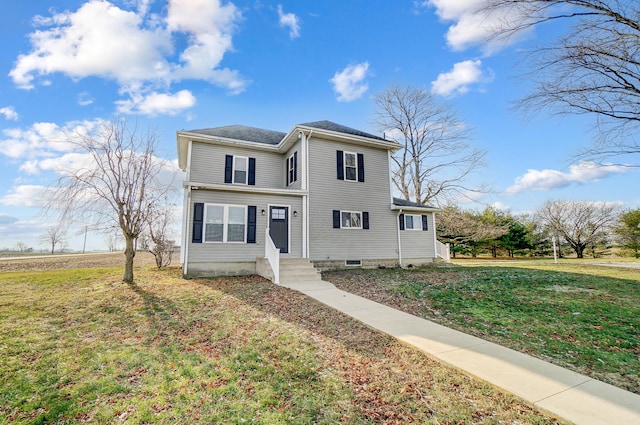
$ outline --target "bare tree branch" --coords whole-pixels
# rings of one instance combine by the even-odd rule
[[[469,135],[469,129],[456,115],[450,106],[441,102],[425,90],[408,86],[393,85],[375,97],[375,125],[390,138],[398,143],[402,148],[392,155],[393,168],[392,175],[394,185],[404,198],[423,204],[430,202],[438,203],[458,193],[473,190],[483,190],[482,187],[466,187],[465,179],[484,164],[485,152],[471,148],[467,142]]]

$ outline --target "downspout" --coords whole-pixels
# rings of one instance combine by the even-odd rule
[[[311,130],[307,136],[303,131],[298,132],[302,142],[302,147],[301,151],[302,155],[301,162],[303,166],[301,188],[308,193],[303,196],[302,202],[303,214],[302,232],[303,246],[302,258],[310,258],[310,246],[309,233],[310,221],[308,216],[309,214],[309,157],[309,140],[314,130]]]
[[[434,244],[433,242],[434,252],[434,260],[437,259],[438,255],[437,254],[437,245],[436,226],[435,214],[436,213],[432,212],[433,232],[433,236]]]
[[[185,190],[184,202],[183,209],[183,221],[182,238],[181,261],[183,265],[183,276],[188,274],[188,269],[189,247],[189,228],[190,218],[192,214],[191,211],[191,186],[188,186]]]
[[[403,267],[402,256],[401,237],[399,221],[400,220],[400,216],[402,213],[402,209],[398,210],[396,225],[397,231],[398,251],[398,261],[399,265],[401,268]]]

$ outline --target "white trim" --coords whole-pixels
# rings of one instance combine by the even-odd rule
[[[433,238],[434,244],[433,242],[434,250],[434,258],[438,258],[437,249],[437,244],[436,225],[435,213],[431,213],[432,219],[432,230]]]
[[[288,186],[298,181],[297,173],[296,170],[300,171],[299,170],[298,163],[298,155],[296,155],[298,151],[294,151],[287,159],[286,165],[287,185]],[[291,179],[292,174],[294,178]]]
[[[402,258],[402,243],[401,232],[399,224],[400,216],[403,212],[401,208],[398,212],[396,219],[396,224],[395,226],[397,230],[398,253],[398,262],[400,267],[403,267]]]
[[[363,213],[362,211],[358,211],[340,210],[340,229],[355,230],[362,230],[363,228]],[[360,218],[359,222],[360,226],[358,227],[344,227],[343,225],[342,214],[344,213],[355,214],[359,214]]]
[[[343,173],[344,181],[354,182],[358,182],[358,153],[355,152],[343,151]],[[355,168],[355,175],[353,180],[347,178],[347,163],[346,159],[347,155],[353,155],[355,160],[355,166],[353,167],[348,167],[351,168]]]
[[[268,215],[267,218],[267,226],[270,230],[271,226],[271,207],[278,208],[287,208],[287,227],[288,225],[287,234],[287,239],[288,237],[287,244],[287,254],[292,254],[291,235],[291,222],[292,218],[291,209],[291,205],[273,204],[267,204]]]
[[[423,231],[422,222],[422,215],[414,214],[404,214],[405,224],[405,230],[408,231]],[[408,229],[407,225],[407,217],[412,217],[412,221],[413,227]],[[416,228],[416,219],[417,217],[417,222],[420,228]]]
[[[185,188],[189,187],[194,190],[202,189],[209,190],[215,190],[233,192],[241,192],[261,194],[283,195],[296,196],[301,196],[308,195],[308,191],[304,190],[286,189],[281,189],[261,188],[253,186],[222,184],[199,183],[187,181],[182,184]]]
[[[232,184],[244,185],[248,185],[249,173],[249,157],[238,155],[232,155],[233,160],[232,163]],[[236,179],[236,161],[237,159],[241,159],[245,160],[246,169],[245,170],[245,178],[244,182],[237,182]]]

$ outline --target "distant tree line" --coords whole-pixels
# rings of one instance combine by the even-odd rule
[[[640,209],[632,209],[619,212],[616,206],[602,202],[570,201],[548,201],[533,214],[519,215],[489,207],[482,211],[466,210],[453,206],[444,207],[437,217],[437,231],[439,240],[450,244],[452,256],[462,255],[475,257],[479,255],[489,255],[493,257],[536,256],[553,256],[553,242],[555,238],[559,257],[574,255],[579,258],[589,256],[594,258],[610,253],[612,248],[617,247],[616,254],[640,258]]]

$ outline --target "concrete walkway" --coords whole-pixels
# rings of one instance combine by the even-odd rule
[[[333,284],[322,281],[281,285],[301,292],[368,325],[409,344],[442,361],[502,388],[526,400],[539,408],[579,425],[640,424],[640,396],[527,355],[431,322],[338,289]]]

